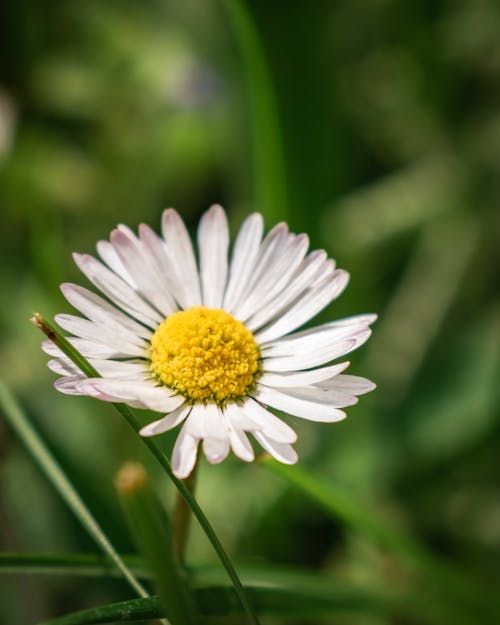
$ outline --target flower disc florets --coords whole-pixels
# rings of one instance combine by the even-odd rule
[[[259,350],[253,335],[243,324],[221,309],[210,309],[203,306],[197,306],[184,311],[176,312],[164,320],[157,328],[151,340],[151,366],[158,381],[165,386],[175,389],[191,401],[214,401],[220,405],[246,396],[254,384],[259,367]]]

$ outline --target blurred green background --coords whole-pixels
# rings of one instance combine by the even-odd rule
[[[234,233],[246,213],[261,210],[268,228],[284,218],[295,232],[307,231],[313,248],[324,247],[351,275],[351,287],[320,318],[325,319],[372,311],[380,315],[371,341],[353,357],[350,372],[376,380],[379,389],[349,410],[349,419],[335,426],[293,422],[299,432],[300,464],[414,537],[434,555],[477,584],[495,586],[500,580],[500,430],[499,409],[500,339],[500,5],[493,0],[404,1],[388,0],[291,0],[213,1],[23,0],[0,8],[0,284],[1,372],[103,526],[121,550],[133,549],[112,485],[112,476],[125,459],[147,459],[140,442],[107,404],[56,394],[39,345],[41,338],[28,320],[34,310],[50,315],[71,310],[57,288],[62,281],[85,282],[70,259],[72,251],[89,252],[120,221],[135,228],[142,220],[158,229],[162,208],[176,206],[192,230],[201,212],[216,201],[227,208]],[[425,576],[328,513],[263,468],[232,459],[217,467],[201,466],[199,500],[235,561],[306,567],[370,589],[413,593],[421,608],[434,596]],[[94,551],[95,547],[2,420],[0,424],[1,467],[0,530],[3,551],[49,552]],[[11,575],[0,582],[0,623],[29,624],[56,614],[131,597],[123,582]],[[332,613],[320,622],[375,625],[427,623],[410,605],[394,614]],[[217,562],[201,531],[194,526],[189,562]],[[152,465],[167,503],[174,490]],[[307,625],[318,621],[274,617],[265,622]],[[485,599],[481,624],[499,622]],[[170,450],[173,438],[166,434],[163,445]]]

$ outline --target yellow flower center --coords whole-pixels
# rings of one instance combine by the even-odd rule
[[[239,321],[223,310],[197,306],[184,311],[177,312],[166,318],[157,328],[151,340],[151,367],[160,383],[176,390],[191,401],[214,401],[219,404],[246,396],[253,385],[259,368],[260,353],[256,342],[251,332]]]

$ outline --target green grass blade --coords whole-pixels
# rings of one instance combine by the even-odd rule
[[[241,569],[246,589],[253,603],[260,612],[272,618],[303,620],[319,619],[323,620],[338,617],[368,616],[380,619],[404,619],[406,614],[417,618],[420,625],[440,625],[444,622],[452,622],[458,625],[476,625],[476,618],[462,613],[459,607],[436,602],[434,597],[421,593],[409,595],[404,591],[384,593],[347,582],[336,576],[327,576],[301,571],[280,569],[258,566],[248,566]],[[198,609],[198,623],[214,623],[217,618],[229,623],[240,618],[243,612],[242,608],[221,567],[198,567],[189,571],[189,576]],[[127,622],[161,617],[163,612],[158,598],[152,597],[146,600],[138,599],[103,606],[67,615],[51,620],[43,625],[88,625],[98,623]]]
[[[0,405],[8,422],[19,437],[29,452],[72,511],[96,542],[114,563],[133,589],[142,597],[148,597],[147,591],[131,572],[101,528],[41,438],[33,427],[4,383],[0,379]]]
[[[81,553],[61,554],[19,553],[0,552],[0,575],[42,575],[88,577],[121,577],[122,573],[118,570],[109,556],[97,554],[85,554]],[[136,578],[152,580],[152,573],[145,565],[141,558],[133,555],[125,555],[121,554],[121,558]]]
[[[257,615],[249,601],[236,571],[211,525],[194,497],[185,484],[174,475],[169,461],[157,444],[152,438],[140,437],[142,441],[148,448],[164,469],[179,492],[191,509],[214,549],[233,584],[236,593],[242,605],[250,623],[254,625],[260,625]],[[57,330],[37,313],[33,318],[35,325],[67,355],[87,377],[100,377],[98,373],[92,366]],[[138,433],[140,426],[133,412],[125,404],[116,403],[112,404],[116,409],[126,420],[135,432]]]
[[[157,619],[162,617],[162,611],[160,602],[157,596],[152,597],[137,599],[110,604],[73,613],[46,621],[42,625],[85,625],[109,623],[124,622],[132,622],[153,619]]]
[[[287,482],[300,490],[315,501],[336,519],[342,520],[345,524],[361,533],[377,544],[403,554],[408,558],[419,561],[426,561],[431,556],[411,538],[377,517],[373,510],[365,507],[348,493],[321,479],[296,466],[284,465],[269,457],[265,457],[260,463],[265,467],[281,477]]]
[[[115,477],[115,486],[128,521],[133,538],[153,573],[156,591],[169,621],[177,625],[194,625],[193,601],[185,578],[174,553],[171,522],[152,489],[145,469],[141,463],[129,462],[123,465]]]
[[[312,576],[281,573],[279,577],[273,574],[265,576],[259,581],[249,581],[248,591],[253,601],[260,611],[269,615],[285,617],[312,617],[320,615],[353,613],[384,614],[391,610],[393,600],[359,588],[341,583],[337,580]],[[146,600],[138,599],[108,605],[73,613],[51,620],[43,625],[85,625],[158,618],[162,616],[161,604],[157,597],[152,597]],[[223,617],[227,618],[241,616],[242,612],[241,604],[237,601],[232,587],[220,582],[201,586],[196,589],[196,599],[199,611],[198,622],[207,622],[206,618]]]
[[[299,489],[317,503],[335,519],[340,519],[348,526],[377,544],[398,554],[403,560],[418,567],[425,576],[426,580],[434,585],[444,595],[457,606],[461,607],[478,618],[480,614],[488,614],[491,610],[498,611],[500,604],[496,597],[493,587],[488,583],[469,576],[467,572],[457,569],[451,564],[441,559],[410,535],[401,530],[385,519],[378,517],[376,512],[364,506],[349,494],[300,468],[279,463],[267,456],[261,461],[263,466],[282,477],[291,485]],[[465,612],[461,617],[466,618]]]
[[[247,86],[252,132],[253,163],[255,182],[255,203],[273,222],[287,218],[287,190],[284,153],[282,147],[281,132],[276,98],[270,73],[261,41],[253,20],[244,0],[225,0],[225,6],[233,32],[241,54]]]
[[[420,591],[418,596],[408,595],[403,588],[390,594],[384,594],[349,583],[337,576],[315,574],[305,570],[279,568],[266,565],[248,565],[239,567],[242,580],[257,610],[267,614],[293,617],[299,615],[306,618],[349,612],[376,614],[418,615],[422,624],[441,625],[445,615],[445,621],[463,625],[475,625],[475,618],[463,613],[460,608],[450,603],[443,603],[433,596],[428,596]],[[0,574],[18,574],[61,575],[77,577],[117,577],[117,572],[110,561],[97,554],[7,554],[0,554]],[[188,569],[188,579],[200,614],[213,617],[241,614],[242,608],[223,568],[215,566],[199,566]],[[157,618],[162,614],[161,605],[155,601],[147,603],[132,601],[112,607],[106,606],[79,616],[80,622],[94,622],[96,617],[117,619],[123,617],[138,618],[145,613],[145,618]],[[128,566],[139,577],[152,580],[152,573],[140,557],[123,556]],[[73,614],[61,618],[71,619]]]

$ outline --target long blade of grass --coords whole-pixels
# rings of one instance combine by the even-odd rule
[[[126,622],[145,621],[151,619],[161,618],[162,614],[161,604],[157,596],[131,600],[110,604],[72,613],[43,622],[39,625],[90,625],[107,623]]]
[[[282,464],[269,457],[264,457],[261,462],[263,466],[285,479],[288,483],[301,491],[317,503],[334,518],[342,521],[349,527],[364,535],[378,545],[396,552],[404,560],[415,565],[455,604],[474,614],[488,614],[491,610],[497,611],[500,607],[493,588],[488,584],[470,577],[466,572],[457,569],[441,559],[410,535],[379,516],[371,508],[367,508],[346,492],[336,488],[332,484],[297,467]]]
[[[254,625],[260,625],[259,620],[247,596],[237,573],[211,525],[194,497],[185,484],[174,475],[169,461],[152,438],[139,437],[148,448],[166,472],[173,483],[192,511],[213,547],[228,575],[250,623]],[[35,325],[68,356],[77,367],[88,377],[100,377],[94,367],[50,324],[37,313],[32,320]],[[140,430],[140,425],[131,409],[123,403],[113,403],[116,410],[121,414],[136,433]]]
[[[148,597],[148,593],[122,559],[57,462],[22,410],[5,384],[0,379],[0,405],[8,422],[19,437],[29,452],[72,511],[95,541],[109,557],[133,589],[142,597]]]
[[[248,565],[240,567],[241,578],[257,609],[268,614],[309,617],[355,610],[359,612],[376,613],[418,614],[421,623],[441,625],[444,613],[448,621],[458,625],[475,624],[474,620],[452,605],[439,603],[435,597],[425,599],[421,591],[418,596],[410,596],[403,590],[386,595],[348,583],[336,576],[316,574],[303,570],[286,569],[264,565]],[[29,574],[82,577],[117,577],[117,571],[105,557],[95,554],[26,554],[6,553],[0,555],[0,574]],[[188,578],[200,614],[211,616],[222,616],[237,613],[241,608],[223,568],[214,566],[198,566],[187,569]],[[144,618],[156,618],[162,614],[160,604],[153,600],[149,603],[132,601],[98,608],[77,617],[85,622],[94,622],[96,617],[116,619],[128,616],[132,620],[145,614]],[[128,566],[139,578],[152,579],[152,573],[138,556],[123,556]],[[70,619],[71,614],[61,618]]]
[[[364,614],[383,614],[391,611],[394,601],[384,596],[331,579],[309,576],[280,574],[280,576],[268,575],[265,580],[253,582],[248,589],[254,603],[266,614],[284,617],[305,618],[328,614],[335,615],[348,613]],[[43,625],[85,625],[158,618],[162,615],[161,603],[157,597],[152,597],[146,600],[134,600],[111,604],[70,614],[51,620]],[[197,588],[196,597],[198,608],[198,622],[206,622],[205,617],[233,617],[241,615],[241,606],[234,601],[234,592],[231,587],[218,583]]]
[[[0,552],[0,575],[42,575],[84,577],[121,577],[122,573],[115,566],[112,560],[105,555],[80,553],[60,554],[18,553]],[[127,555],[121,554],[121,558],[136,578],[152,580],[152,573],[145,565],[141,558],[133,555]]]
[[[224,3],[237,44],[240,50],[247,87],[252,135],[253,164],[255,181],[255,202],[274,222],[286,218],[287,192],[285,165],[285,158],[282,146],[281,132],[275,92],[262,44],[251,14],[244,0],[225,0]]]
[[[261,461],[261,465],[283,478],[287,482],[297,488],[319,504],[336,519],[340,519],[349,527],[358,531],[380,546],[402,553],[406,558],[418,561],[427,561],[431,556],[407,535],[393,527],[378,517],[371,508],[367,508],[362,505],[350,494],[299,467],[280,464],[270,457],[266,456]]]

